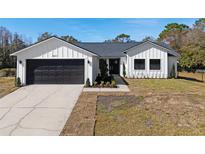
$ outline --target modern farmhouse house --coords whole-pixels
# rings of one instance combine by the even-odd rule
[[[95,80],[98,73],[100,73],[99,66],[99,60],[102,59],[106,60],[110,74],[118,74],[122,76],[126,74],[126,78],[168,78],[172,73],[177,74],[177,59],[180,55],[178,53],[164,44],[158,43],[151,41],[124,43],[83,43],[71,44],[57,37],[51,37],[12,54],[12,56],[17,56],[17,77],[19,77],[23,85],[32,84],[84,84],[88,78],[92,84]]]

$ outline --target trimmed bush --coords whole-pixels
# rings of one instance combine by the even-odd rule
[[[95,81],[93,84],[93,85],[95,88],[98,84],[99,83]]]
[[[90,87],[90,81],[88,77],[86,81],[85,87]]]
[[[100,74],[98,74],[95,81],[96,82],[99,84],[101,83],[102,77],[101,78]]]
[[[108,87],[110,87],[110,82],[106,82],[105,86]]]
[[[116,87],[116,82],[113,76],[105,76],[103,79],[98,73],[98,77],[97,75],[95,82],[93,83],[93,87],[110,87],[114,87],[112,88]],[[113,85],[111,86],[111,82],[113,81]]]
[[[116,82],[117,81],[113,80],[111,82],[111,87],[114,87],[112,88],[116,87]]]
[[[108,67],[105,59],[100,59],[99,64],[99,65],[101,76],[103,79],[108,76]]]
[[[100,86],[103,87],[104,85],[104,81],[101,81]]]
[[[22,86],[20,78],[18,77],[16,80],[16,87],[21,87]]]

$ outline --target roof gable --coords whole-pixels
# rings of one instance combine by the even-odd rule
[[[36,47],[45,43],[47,43],[54,40],[56,41],[60,41],[67,44],[68,45],[73,46],[71,47],[77,48],[84,51],[85,52],[87,52],[92,55],[97,56],[98,56],[98,55],[91,51],[85,49],[74,44],[68,42],[62,39],[55,36],[53,36],[44,40],[33,44],[27,47],[16,52],[11,54],[11,56],[15,56],[23,52]]]
[[[141,42],[141,43],[137,45],[132,47],[125,50],[124,49],[124,53],[130,52],[131,51],[135,48],[138,48],[145,45],[146,46],[148,44],[156,47],[161,48],[161,50],[165,51],[174,56],[178,57],[181,55],[179,53],[169,47],[164,43],[160,43],[148,40],[147,41]]]

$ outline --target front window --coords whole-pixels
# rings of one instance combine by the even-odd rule
[[[160,68],[161,64],[160,59],[150,59],[150,70],[160,70]]]
[[[145,59],[135,59],[134,62],[134,69],[137,70],[144,70],[145,68]]]

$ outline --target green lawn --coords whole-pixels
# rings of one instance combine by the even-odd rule
[[[95,128],[95,135],[205,135],[205,83],[180,79],[126,79],[132,92],[126,95],[116,96],[98,96],[97,107],[97,118]]]

